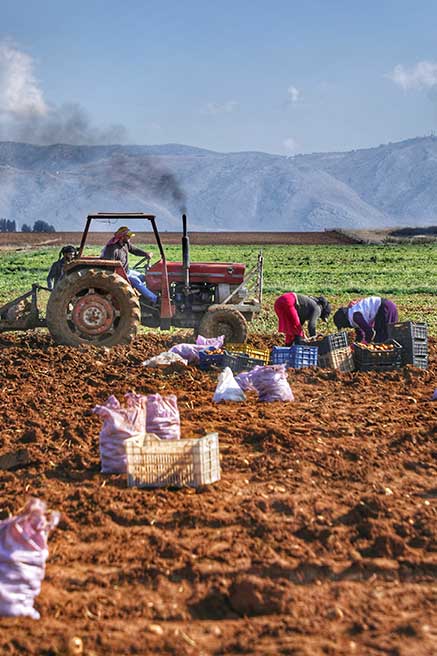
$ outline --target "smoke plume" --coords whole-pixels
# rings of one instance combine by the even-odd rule
[[[25,120],[29,117],[36,116],[46,116],[48,109],[41,90],[33,73],[33,62],[30,56],[5,43],[0,43],[0,115],[4,118],[13,118],[17,120]]]
[[[50,105],[45,101],[43,92],[34,74],[34,63],[31,57],[8,42],[1,42],[0,47],[0,139],[46,145],[61,143],[76,145],[90,145],[124,143],[128,140],[124,126],[116,125],[103,129],[93,126],[86,112],[79,104],[71,103],[60,106]]]
[[[58,107],[50,108],[44,116],[33,115],[14,120],[13,125],[9,124],[8,129],[12,129],[13,139],[9,138],[11,140],[42,145],[60,144],[83,145],[103,145],[124,143],[127,139],[127,132],[123,126],[117,125],[102,129],[93,126],[85,110],[79,104],[69,103]]]
[[[137,155],[126,155],[116,154],[111,157],[108,177],[111,181],[119,186],[120,190],[142,194],[147,193],[150,197],[166,204],[179,212],[185,212],[187,203],[185,194],[175,175],[162,164],[159,157],[154,158]]]
[[[127,134],[123,125],[115,125],[105,129],[97,128],[92,124],[85,110],[78,103],[70,103],[60,106],[52,105],[45,100],[43,92],[34,72],[34,62],[31,56],[21,51],[13,44],[3,41],[0,45],[0,140],[17,141],[41,145],[63,144],[80,145],[102,145],[127,143]],[[158,157],[152,159],[143,155],[118,155],[111,158],[107,179],[109,184],[121,192],[130,192],[134,196],[143,197],[145,191],[152,198],[180,212],[185,211],[186,205],[185,195],[174,174],[162,165]]]

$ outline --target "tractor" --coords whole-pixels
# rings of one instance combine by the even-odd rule
[[[75,258],[64,267],[64,274],[50,295],[44,320],[41,316],[38,307],[38,291],[44,287],[34,284],[31,291],[0,308],[0,331],[21,330],[46,326],[57,343],[71,345],[91,344],[101,346],[129,343],[136,335],[139,325],[165,330],[171,327],[190,328],[206,337],[225,335],[226,341],[245,342],[247,337],[247,324],[261,311],[263,276],[263,258],[260,252],[256,264],[248,273],[244,264],[191,262],[186,214],[182,215],[182,262],[167,262],[157,225],[155,215],[140,213],[96,213],[87,216],[85,228]],[[142,220],[151,224],[160,258],[152,264],[144,257],[132,267],[137,270],[143,267],[146,286],[159,297],[154,305],[134,289],[119,261],[83,255],[92,221],[116,221]]]

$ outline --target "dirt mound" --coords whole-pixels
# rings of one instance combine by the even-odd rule
[[[437,404],[429,400],[437,382],[436,343],[431,343],[431,366],[428,372],[408,368],[390,373],[341,373],[325,370],[290,371],[289,378],[296,402],[262,404],[250,393],[246,404],[211,404],[218,374],[192,368],[168,373],[142,367],[141,362],[167,348],[181,336],[141,335],[132,346],[109,349],[56,347],[45,335],[1,336],[0,365],[3,376],[0,392],[1,455],[25,447],[31,462],[14,470],[0,471],[0,518],[16,513],[29,495],[39,496],[62,513],[60,526],[52,533],[45,580],[36,604],[42,620],[0,619],[0,654],[63,654],[72,635],[82,637],[86,654],[311,654],[430,655],[435,652],[435,593],[437,530],[435,499]],[[141,393],[175,393],[178,397],[183,437],[196,437],[211,431],[219,432],[223,480],[201,490],[128,490],[124,476],[100,474],[98,437],[101,421],[90,410],[113,394],[120,398],[131,389]],[[272,338],[255,337],[252,345],[272,346]]]

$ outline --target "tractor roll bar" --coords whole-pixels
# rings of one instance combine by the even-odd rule
[[[166,259],[155,220],[156,216],[152,214],[138,213],[107,212],[105,213],[98,213],[88,214],[79,249],[78,258],[82,257],[83,249],[84,249],[90,226],[92,220],[124,219],[133,220],[150,220],[162,262],[161,302],[160,314],[161,322],[161,327],[166,328],[170,326],[170,321],[174,313],[171,303],[170,296],[168,274]]]
[[[137,219],[148,220],[152,222],[152,225],[159,250],[162,258],[164,255],[159,236],[159,234],[156,229],[155,220],[156,216],[151,214],[141,213],[105,212],[107,213],[94,213],[87,216],[85,228],[81,240],[78,257],[81,257],[86,243],[90,225],[92,220],[124,219],[130,219],[128,220]]]

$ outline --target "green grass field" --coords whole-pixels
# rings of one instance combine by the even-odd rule
[[[265,246],[263,250],[265,264],[264,287],[264,301],[265,311],[251,328],[258,332],[270,332],[275,330],[276,320],[273,309],[274,299],[283,292],[290,291],[313,294],[324,294],[330,299],[334,308],[360,296],[374,294],[386,296],[399,306],[401,320],[409,319],[428,322],[432,335],[437,335],[437,244],[422,245],[346,246]],[[4,251],[0,255],[1,272],[0,279],[0,304],[28,290],[33,282],[44,284],[50,264],[58,255],[58,248],[46,248],[42,250],[23,252]],[[223,261],[245,262],[248,266],[256,262],[258,247],[240,245],[236,246],[192,246],[190,258],[194,261]],[[171,245],[166,250],[168,260],[180,260],[180,248]],[[100,248],[89,249],[89,254],[99,254]],[[143,246],[157,252],[151,244]],[[328,324],[328,331],[334,327]],[[131,265],[137,259],[132,258]]]

